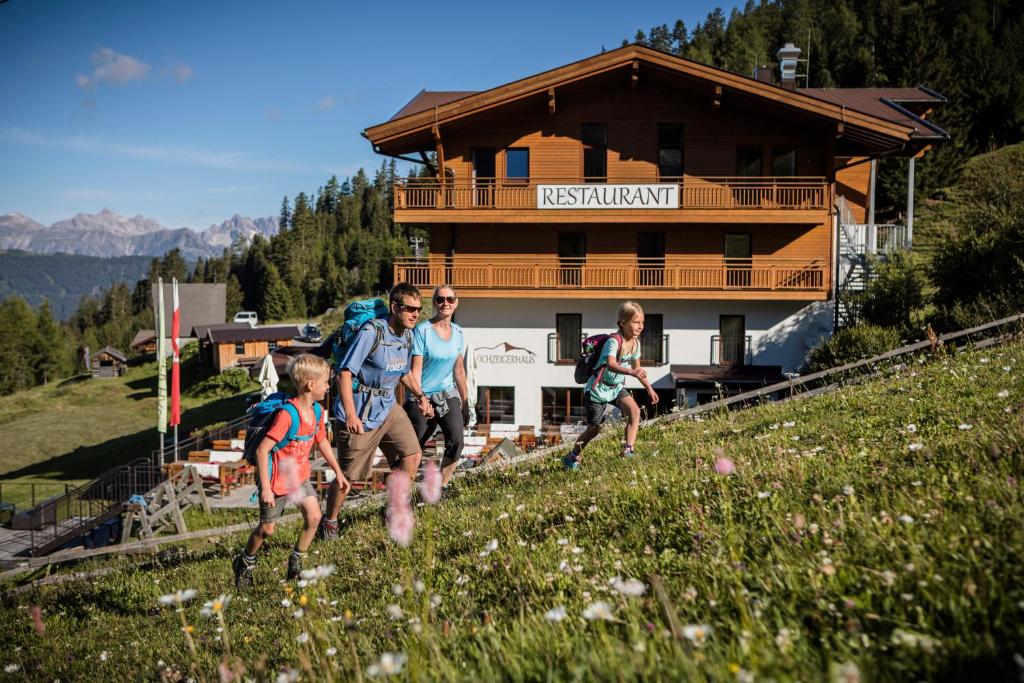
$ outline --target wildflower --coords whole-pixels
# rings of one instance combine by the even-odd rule
[[[959,430],[964,431],[970,430],[974,427],[970,424],[966,423],[961,423],[958,427]]]
[[[404,617],[404,613],[402,609],[399,605],[393,603],[386,606],[386,611],[389,617],[394,620],[399,620]]]
[[[495,551],[498,547],[498,543],[497,539],[492,539],[479,554],[480,557],[485,557]]]
[[[920,450],[924,447],[923,443],[919,442],[914,442],[908,445],[908,451],[915,452]]]
[[[510,516],[508,512],[502,512],[496,519],[496,521],[502,521],[509,518]]]
[[[838,666],[834,664],[830,666],[830,679],[832,683],[860,683],[861,678],[859,669],[855,663],[851,662],[846,662]]]
[[[544,618],[549,621],[555,622],[559,622],[566,618],[567,612],[565,608],[560,606],[548,610],[544,615]]]
[[[788,428],[794,427],[797,423],[794,421],[787,421],[782,424],[783,427]]]
[[[425,586],[424,582],[420,579],[416,579],[413,584],[413,587],[416,593],[421,593],[425,590]]]
[[[396,597],[400,597],[404,592],[404,587],[400,584],[393,584],[391,590],[392,594]]]
[[[590,621],[601,620],[610,621],[615,619],[607,602],[598,601],[593,603],[584,610],[583,617]]]
[[[849,497],[854,495],[855,491],[854,487],[851,485],[846,485],[841,489],[844,495]]]
[[[775,638],[776,645],[782,653],[788,652],[792,647],[792,636],[791,631],[787,628],[781,628],[778,632]]]
[[[11,663],[4,666],[4,672],[12,674],[18,672],[21,668],[19,664],[15,663]]]
[[[232,597],[222,594],[217,599],[204,603],[200,613],[202,616],[211,617],[223,611],[230,601]]]
[[[556,541],[559,546],[563,546],[568,544],[568,542],[569,542],[567,538],[560,538]]]
[[[770,497],[772,492],[768,491],[762,491],[757,493],[757,498],[760,499],[766,499]]]
[[[335,573],[337,567],[333,564],[318,566],[312,569],[301,571],[301,578],[312,583],[322,579],[325,579]]]
[[[903,629],[897,628],[892,633],[890,639],[893,644],[911,649],[919,649],[929,654],[933,653],[941,644],[939,640],[927,635]]]
[[[998,398],[1007,398],[1009,395],[1009,391],[1004,389],[998,392],[997,395]]]
[[[388,501],[386,514],[389,534],[394,541],[405,548],[411,543],[415,523],[415,519],[409,503],[409,495],[411,484],[409,476],[401,471],[395,471],[388,478]]]
[[[574,522],[575,518],[571,515],[565,515],[564,518],[565,522],[570,523]]]
[[[690,624],[684,626],[682,630],[682,635],[696,647],[702,646],[712,631],[711,627],[707,625],[702,625]]]
[[[105,662],[109,657],[109,653],[105,650],[99,654],[99,660]]]
[[[294,683],[294,681],[298,680],[300,673],[298,670],[290,669],[286,669],[279,673],[276,679],[276,683]]]
[[[646,592],[646,585],[641,581],[634,579],[627,579],[623,580],[617,576],[611,579],[609,583],[616,591],[623,595],[630,597],[638,597],[642,595]]]
[[[161,596],[159,599],[159,604],[163,605],[182,604],[193,600],[197,595],[197,591],[194,589],[188,589],[184,590],[180,590],[174,593]]]
[[[407,659],[406,655],[402,653],[382,653],[380,661],[367,667],[367,674],[372,677],[388,676],[400,673]]]
[[[577,555],[581,554],[585,551],[582,548],[577,546],[578,547],[573,547],[571,550],[572,554]]]
[[[907,433],[911,433],[912,434],[917,432],[917,426],[912,423],[907,425],[905,429]]]
[[[299,608],[292,613],[293,618],[297,620],[302,618],[305,614],[304,609],[300,608]]]
[[[325,654],[329,657],[334,657],[337,653],[337,648],[332,646],[333,647],[330,647],[325,650]]]
[[[290,599],[286,598],[285,598],[281,600],[281,606],[287,609],[287,608],[291,607],[292,603]]]
[[[588,507],[588,513],[593,514],[597,512],[598,510],[598,506],[593,504]]]
[[[725,476],[732,475],[735,471],[735,464],[731,459],[723,455],[716,458],[715,461],[715,469],[718,474]]]
[[[914,522],[914,518],[908,514],[904,514],[899,516],[898,520],[902,523],[907,524],[911,524]]]
[[[441,605],[442,599],[440,595],[436,593],[431,595],[430,602],[430,608],[435,609]]]
[[[296,641],[301,644],[306,644],[309,640],[309,633],[303,632],[296,637]]]
[[[424,472],[423,479],[420,485],[421,495],[426,502],[432,504],[436,503],[440,500],[442,483],[441,478],[441,474],[437,466],[433,461],[429,461],[424,468]]]
[[[460,586],[464,585],[470,581],[469,577],[463,575],[459,575],[455,580],[456,585]]]
[[[37,605],[31,607],[31,613],[34,628],[38,635],[45,635],[45,625],[42,618],[41,608]]]

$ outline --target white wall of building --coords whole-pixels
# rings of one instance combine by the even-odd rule
[[[477,386],[515,386],[516,424],[541,425],[541,387],[580,387],[573,380],[574,366],[548,364],[548,335],[555,331],[556,313],[581,313],[585,335],[614,331],[619,300],[569,299],[470,299],[462,298],[455,319],[465,329],[466,343],[472,345],[477,363]],[[663,314],[663,332],[669,336],[669,357],[666,365],[645,368],[655,387],[668,389],[674,387],[669,368],[671,364],[709,365],[711,361],[711,336],[719,334],[719,315],[745,315],[746,335],[751,337],[752,363],[756,365],[779,365],[786,371],[798,370],[811,347],[831,334],[833,315],[832,302],[658,300],[637,299],[648,313]],[[630,378],[627,386],[640,388],[639,382]]]

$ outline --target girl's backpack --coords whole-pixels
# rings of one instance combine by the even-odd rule
[[[617,339],[619,344],[617,359],[621,358],[623,340],[621,335],[617,332],[610,334],[598,334],[587,337],[581,343],[581,354],[576,363],[574,374],[575,381],[579,384],[585,384],[596,372],[603,372],[606,366],[602,361],[600,354],[607,340],[613,337]]]
[[[312,434],[300,436],[298,432],[301,422],[298,410],[285,392],[276,392],[247,410],[248,420],[244,445],[244,460],[253,466],[257,465],[256,451],[266,435],[279,411],[286,411],[291,418],[288,432],[273,448],[268,459],[268,476],[273,477],[273,454],[292,441],[305,442],[317,437],[322,417],[322,408],[319,403],[314,402],[315,427]]]

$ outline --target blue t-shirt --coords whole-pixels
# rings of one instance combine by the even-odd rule
[[[407,332],[400,336],[395,335],[386,321],[381,321],[384,330],[381,343],[371,355],[370,351],[376,339],[376,331],[373,323],[366,324],[357,333],[337,371],[349,370],[360,383],[371,387],[391,389],[387,396],[372,395],[363,391],[353,390],[354,406],[366,430],[374,429],[382,423],[395,404],[394,390],[400,379],[409,369],[411,346],[411,333]],[[340,395],[335,400],[334,415],[344,422],[346,418]]]
[[[423,364],[421,382],[422,391],[426,394],[432,394],[452,389],[454,385],[453,369],[456,359],[466,351],[462,327],[451,322],[451,337],[446,341],[440,337],[430,321],[423,321],[414,330],[412,356],[423,356]]]

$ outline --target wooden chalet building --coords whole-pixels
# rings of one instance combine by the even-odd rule
[[[124,354],[110,346],[107,346],[102,349],[88,356],[89,371],[93,378],[112,378],[124,375],[127,369],[127,358]]]
[[[234,326],[217,325],[208,327],[206,331],[206,341],[211,346],[207,356],[212,359],[213,367],[219,372],[234,367],[249,367],[261,361],[265,356],[278,348],[291,345],[300,332],[297,325],[260,326],[253,328],[248,325]]]
[[[461,296],[457,317],[475,351],[479,414],[495,422],[549,425],[582,419],[582,388],[573,381],[573,363],[583,336],[613,329],[617,305],[626,298],[640,301],[647,312],[642,359],[665,404],[692,403],[715,391],[715,381],[730,390],[772,381],[800,367],[809,348],[834,330],[836,295],[852,275],[851,259],[909,241],[907,225],[881,231],[871,217],[873,160],[888,155],[916,156],[949,137],[922,117],[945,99],[924,88],[807,90],[796,88],[789,67],[780,84],[742,76],[637,45],[630,45],[482,92],[421,92],[390,120],[363,131],[377,153],[425,164],[432,176],[401,179],[394,189],[394,220],[430,230],[429,255],[395,261],[394,277],[425,289],[450,282]]]

